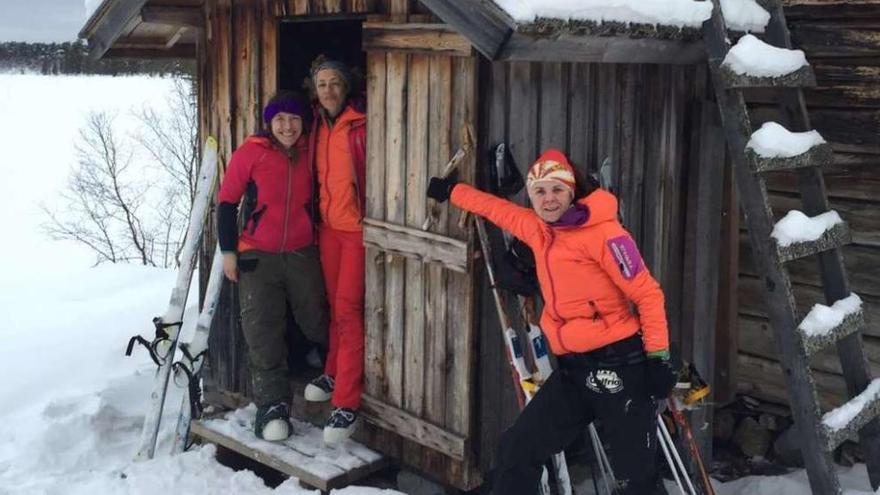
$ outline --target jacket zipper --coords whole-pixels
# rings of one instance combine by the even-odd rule
[[[555,290],[555,285],[549,263],[549,253],[555,240],[555,236],[551,229],[550,234],[550,241],[547,247],[544,251],[544,259],[550,285],[550,291],[553,300],[552,303],[553,315],[555,320],[559,321],[561,320],[556,305],[557,300]],[[557,327],[556,333],[557,340],[564,351],[569,352],[573,352],[564,345],[561,336],[561,327]]]
[[[287,188],[286,193],[285,210],[282,236],[280,249],[283,253],[285,247],[288,227],[290,210],[291,192],[291,180],[292,176],[291,171],[292,166],[290,158],[287,156],[287,175],[286,186]]]
[[[328,133],[325,154],[325,161],[326,165],[325,170],[325,175],[324,186],[327,192],[327,202],[326,217],[324,220],[329,226],[330,210],[331,210],[330,206],[332,202],[332,197],[331,188],[329,184],[330,166],[330,143],[332,139],[332,134],[334,125],[325,119],[325,124],[328,128]]]

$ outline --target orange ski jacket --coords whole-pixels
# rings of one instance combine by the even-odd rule
[[[366,115],[349,104],[337,117],[332,124],[319,114],[313,126],[311,151],[314,161],[318,186],[318,204],[321,221],[336,230],[355,232],[362,230],[362,223],[365,201],[365,183]]]
[[[544,302],[541,325],[552,350],[557,355],[594,350],[634,335],[641,329],[645,349],[648,353],[668,349],[669,337],[662,290],[645,265],[633,239],[617,220],[618,201],[614,195],[602,189],[597,189],[578,202],[588,208],[588,218],[583,224],[570,227],[551,227],[530,208],[522,207],[464,184],[457,184],[452,191],[451,200],[457,207],[482,216],[525,242],[534,252],[538,277]],[[630,310],[630,300],[637,306],[638,316]]]

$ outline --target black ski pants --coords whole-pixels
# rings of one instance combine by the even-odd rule
[[[600,359],[607,349],[603,348],[598,352],[560,358],[560,369],[553,373],[511,427],[502,435],[494,469],[493,491],[494,495],[534,495],[539,493],[539,483],[544,463],[554,454],[561,451],[586,430],[590,422],[598,418],[602,424],[602,440],[610,446],[608,453],[618,485],[616,494],[649,495],[667,494],[659,477],[657,463],[656,404],[647,394],[645,380],[646,367],[643,357],[628,365],[623,353],[610,350],[611,359]],[[641,348],[641,339],[637,336],[614,344],[618,351],[626,347]]]

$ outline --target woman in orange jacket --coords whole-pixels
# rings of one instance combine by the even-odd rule
[[[349,97],[352,85],[349,68],[337,61],[320,58],[313,63],[312,78],[319,105],[311,136],[310,154],[317,180],[318,211],[320,216],[319,248],[330,310],[329,345],[324,373],[307,385],[304,394],[308,401],[332,401],[334,408],[323,431],[325,443],[337,443],[349,437],[355,429],[363,387],[364,357],[364,251],[362,221],[365,203],[366,115]]]
[[[441,202],[450,199],[455,206],[484,217],[516,236],[532,249],[544,304],[541,326],[560,365],[560,371],[553,373],[509,430],[502,436],[494,470],[494,493],[508,495],[537,493],[543,462],[567,446],[596,418],[602,420],[619,492],[625,494],[665,494],[656,466],[656,401],[667,397],[676,379],[669,361],[669,343],[663,292],[644,264],[634,240],[617,220],[617,198],[598,187],[577,198],[575,172],[563,153],[550,148],[530,168],[526,184],[532,208],[525,208],[450,179],[431,178],[427,195]]]

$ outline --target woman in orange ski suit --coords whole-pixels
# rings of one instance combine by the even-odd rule
[[[318,208],[320,216],[319,247],[330,311],[329,348],[324,373],[306,386],[305,398],[310,401],[332,400],[334,408],[324,429],[324,440],[328,443],[337,443],[349,437],[355,428],[363,388],[364,356],[364,249],[362,222],[365,203],[366,122],[365,109],[350,97],[351,77],[348,68],[340,62],[321,58],[313,64],[312,78],[319,103],[311,137],[310,154],[317,176]]]
[[[676,378],[669,363],[669,340],[662,290],[645,265],[633,239],[617,220],[617,199],[606,190],[595,188],[575,201],[575,172],[563,153],[550,148],[531,167],[526,181],[532,208],[522,207],[453,180],[432,178],[427,195],[439,201],[450,199],[455,206],[484,217],[523,241],[534,251],[536,270],[544,302],[541,325],[550,347],[560,362],[560,372],[553,373],[509,430],[502,436],[494,470],[494,494],[537,494],[543,462],[566,446],[596,418],[601,419],[620,493],[631,494],[665,494],[656,469],[656,401],[667,397]]]

